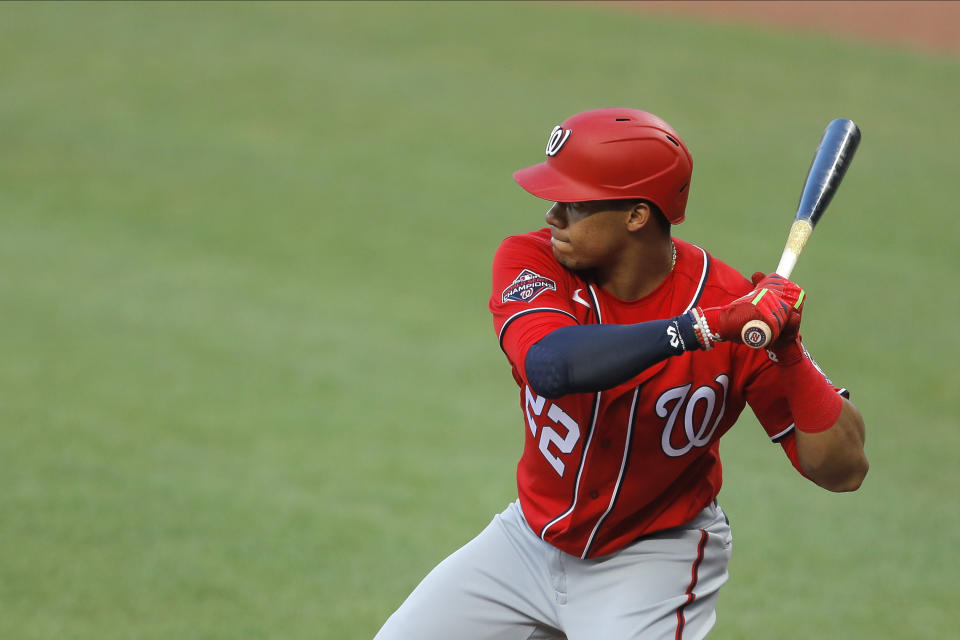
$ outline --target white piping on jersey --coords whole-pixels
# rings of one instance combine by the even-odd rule
[[[548,523],[541,529],[540,538],[546,541],[546,534],[553,525],[561,521],[570,515],[574,510],[578,501],[579,491],[583,468],[591,445],[596,426],[596,422],[599,412],[599,407],[601,392],[595,393],[595,399],[589,436],[584,444],[583,452],[581,456],[573,493],[573,500],[569,508],[563,513]]]
[[[602,391],[595,394],[593,413],[589,432],[581,455],[574,487],[573,500],[569,508],[564,512],[549,522],[541,529],[540,538],[546,541],[546,535],[550,528],[570,515],[574,510],[578,502],[579,490],[584,466],[596,428],[596,424],[599,413],[599,407]],[[588,284],[588,288],[597,318],[597,324],[602,324],[602,316],[598,298],[592,286]]]
[[[827,383],[833,386],[832,382],[806,348],[801,341],[801,347],[804,353],[810,360],[819,373],[823,376]]]
[[[692,245],[702,253],[703,257],[703,266],[701,276],[693,297],[683,313],[689,312],[693,307],[700,297],[704,288],[709,269],[709,261],[707,253],[703,249],[696,245]]]
[[[617,500],[621,484],[624,477],[631,444],[632,434],[634,426],[636,406],[639,394],[640,386],[637,386],[634,392],[630,410],[626,437],[624,447],[624,451],[616,484],[612,493],[609,504],[606,510],[597,522],[585,546],[581,559],[586,559],[595,537],[599,529],[612,510]]]
[[[588,284],[588,290],[595,308],[597,316],[597,324],[602,324],[603,322],[598,298],[592,284]]]
[[[548,311],[561,313],[570,317],[580,324],[576,317],[572,314],[564,310],[548,307],[537,307],[523,310],[514,314],[507,319],[502,326],[498,336],[498,340],[502,345],[502,340],[504,332],[506,329],[517,317],[534,312],[543,311]]]
[[[776,442],[786,436],[790,432],[795,429],[795,423],[791,423],[787,428],[780,432],[770,437],[771,442]]]

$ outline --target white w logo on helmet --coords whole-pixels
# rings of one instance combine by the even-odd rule
[[[564,145],[571,134],[572,130],[568,129],[564,132],[564,129],[559,125],[554,127],[551,133],[546,146],[546,155],[551,157],[556,155]]]

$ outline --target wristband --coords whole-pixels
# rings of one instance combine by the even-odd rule
[[[809,358],[804,357],[796,363],[778,367],[787,390],[787,399],[797,430],[807,433],[816,433],[825,431],[832,427],[839,417],[843,404],[843,400]]]
[[[703,310],[698,307],[690,310],[690,314],[692,317],[692,326],[695,332],[700,348],[706,351],[712,349],[713,343],[722,341],[720,336],[711,332],[710,328]]]

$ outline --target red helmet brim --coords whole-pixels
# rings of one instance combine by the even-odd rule
[[[577,181],[549,166],[546,161],[517,171],[513,175],[514,179],[522,188],[536,197],[555,202],[578,202],[613,199],[609,193]]]

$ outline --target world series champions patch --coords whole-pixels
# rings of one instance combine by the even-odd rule
[[[528,269],[524,269],[511,284],[504,289],[502,293],[502,302],[505,303],[509,301],[524,302],[530,302],[545,291],[550,290],[556,291],[556,285],[554,281],[540,275]]]

